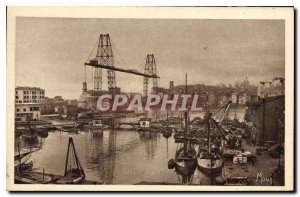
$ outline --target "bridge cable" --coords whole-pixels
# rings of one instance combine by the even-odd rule
[[[92,50],[89,55],[86,61],[87,63],[90,58],[98,43],[98,37],[94,45]]]
[[[126,62],[121,55],[121,54],[114,43],[111,41],[111,45],[112,45],[114,51],[116,51],[117,56],[114,56],[114,60],[118,60],[118,58],[120,58],[120,62],[123,68],[124,67],[127,69],[129,69],[127,63]]]

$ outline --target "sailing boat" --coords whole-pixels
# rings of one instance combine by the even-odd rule
[[[81,165],[78,157],[76,151],[74,143],[72,138],[70,136],[68,147],[66,160],[64,177],[56,183],[61,184],[81,184],[85,179],[85,173]]]
[[[33,161],[27,162],[30,158],[32,153],[40,149],[35,150],[31,150],[26,152],[21,153],[20,151],[20,147],[18,145],[18,155],[17,153],[14,157],[14,164],[15,172],[19,174],[22,174],[22,172],[32,169],[33,163]]]
[[[175,159],[171,159],[168,163],[168,168],[171,169],[175,169],[176,172],[183,177],[182,182],[182,183],[187,184],[189,184],[194,173],[196,168],[197,164],[196,152],[189,140],[187,139],[188,125],[188,113],[186,109],[185,114],[185,120],[184,139],[183,146],[179,148],[176,152],[175,157]],[[187,74],[186,76],[186,94],[187,92]]]
[[[173,128],[169,127],[169,121],[168,112],[168,108],[167,111],[167,125],[164,129],[163,133],[163,137],[168,138],[172,136],[172,129]]]
[[[167,139],[172,136],[172,128],[168,127],[166,127],[163,133],[163,137],[167,138]]]
[[[36,143],[38,140],[37,129],[32,127],[30,123],[30,120],[28,120],[28,127],[22,131],[22,138],[25,138],[23,139],[30,143]]]
[[[197,157],[198,168],[202,171],[208,173],[217,173],[221,171],[223,166],[223,161],[218,148],[213,142],[211,139],[210,125],[211,113],[207,113],[205,119],[205,120],[207,123],[207,142],[206,146],[199,146],[198,159]]]

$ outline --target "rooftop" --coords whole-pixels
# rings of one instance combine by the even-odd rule
[[[22,86],[18,86],[14,89],[17,90],[40,90],[44,91],[44,89],[39,88],[41,87],[36,87]]]

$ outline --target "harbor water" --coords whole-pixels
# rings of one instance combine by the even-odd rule
[[[49,131],[49,135],[45,138],[38,137],[38,140],[34,143],[26,143],[21,136],[17,138],[15,145],[25,148],[35,147],[40,147],[40,150],[32,154],[30,159],[34,161],[33,170],[38,171],[43,171],[63,176],[64,172],[69,136],[73,138],[77,154],[86,175],[86,179],[92,181],[101,182],[105,184],[136,184],[144,182],[155,183],[169,183],[180,184],[182,178],[174,172],[174,169],[168,169],[168,160],[173,159],[179,144],[175,143],[173,136],[168,139],[164,138],[161,133],[156,133],[140,132],[130,129],[107,129],[103,131],[103,137],[95,136],[92,130],[79,131],[75,133],[58,131]],[[209,185],[214,183],[214,177],[209,177],[197,170],[194,173],[192,184]],[[203,114],[190,114],[191,118],[194,116],[203,116]],[[244,110],[237,114],[242,119]],[[234,114],[229,115],[234,117]]]

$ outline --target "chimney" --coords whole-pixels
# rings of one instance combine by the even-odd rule
[[[174,90],[174,81],[170,81],[169,90],[172,91]]]

